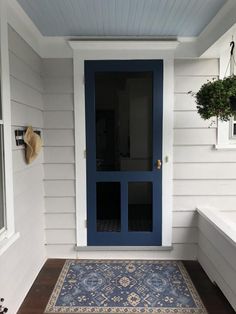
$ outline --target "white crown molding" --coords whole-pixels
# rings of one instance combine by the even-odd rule
[[[144,50],[148,50],[152,51],[159,50],[175,50],[175,58],[182,58],[215,57],[218,57],[217,49],[209,50],[209,48],[219,41],[222,37],[236,22],[236,0],[228,0],[226,3],[198,37],[178,37],[177,39],[172,37],[167,38],[157,37],[148,37],[138,38],[134,36],[128,37],[108,37],[104,38],[96,37],[85,37],[81,36],[73,38],[67,37],[49,37],[43,36],[35,25],[16,0],[7,0],[8,12],[8,22],[31,47],[43,58],[72,58],[73,52],[71,48],[76,49],[85,50],[83,42],[87,41],[87,50],[93,48],[99,50],[101,46],[105,44],[112,49],[125,49],[129,49],[129,44],[133,49]],[[203,54],[208,51],[208,54]],[[81,48],[75,48],[76,46]]]
[[[112,51],[123,50],[140,50],[144,51],[149,50],[147,51],[158,50],[175,50],[180,43],[176,40],[159,40],[161,41],[155,40],[133,40],[129,41],[125,40],[83,40],[84,41],[78,40],[70,40],[69,43],[73,50],[80,50],[84,51],[95,50],[108,50]]]

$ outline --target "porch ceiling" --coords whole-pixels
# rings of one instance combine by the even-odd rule
[[[198,36],[207,25],[228,0],[127,0],[26,0],[17,0],[22,7],[29,16],[40,31],[45,36],[128,36],[183,36],[189,37]]]

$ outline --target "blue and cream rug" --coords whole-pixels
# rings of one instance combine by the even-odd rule
[[[182,263],[178,261],[126,260],[67,260],[62,270],[46,308],[45,313],[182,313],[206,314],[207,312],[189,276]]]

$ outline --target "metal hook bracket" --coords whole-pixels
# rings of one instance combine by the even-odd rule
[[[232,56],[234,52],[235,42],[232,40],[230,43],[231,49],[230,53],[231,55]]]

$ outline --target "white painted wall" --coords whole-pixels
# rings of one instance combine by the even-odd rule
[[[213,146],[216,142],[216,123],[209,127],[212,122],[202,120],[196,111],[196,105],[193,97],[186,93],[191,90],[196,92],[204,82],[213,77],[217,77],[219,73],[218,59],[190,59],[188,60],[175,60],[175,95],[174,118],[174,154],[173,158],[174,162],[173,169],[174,186],[173,197],[173,215],[178,217],[179,226],[173,225],[173,242],[181,242],[184,247],[189,241],[196,249],[198,240],[197,236],[198,232],[196,223],[197,222],[195,207],[204,205],[213,206],[217,204],[225,209],[233,209],[235,204],[236,196],[235,186],[236,174],[233,170],[235,166],[236,156],[236,151],[226,152],[222,153],[213,149]],[[192,257],[196,259],[196,250]]]
[[[201,59],[197,60],[175,60],[175,108],[174,115],[175,119],[174,128],[174,196],[174,212],[186,211],[190,213],[194,211],[197,206],[201,208],[207,206],[217,207],[223,210],[235,210],[236,192],[235,188],[236,182],[236,150],[228,151],[222,151],[216,150],[212,147],[216,142],[216,125],[212,125],[209,129],[210,122],[202,120],[196,111],[196,106],[192,97],[185,93],[190,90],[197,91],[202,83],[219,74],[218,59]]]
[[[20,237],[0,258],[0,276],[1,280],[0,291],[0,295],[5,298],[5,304],[9,309],[9,313],[16,313],[17,309],[25,296],[43,264],[45,260],[44,237],[44,219],[43,214],[44,208],[43,165],[43,152],[29,167],[24,160],[24,148],[15,146],[14,134],[14,130],[30,124],[34,127],[41,129],[43,126],[43,89],[41,75],[41,59],[22,39],[14,30],[9,27],[9,48],[11,91],[12,130],[13,162],[13,173],[15,217],[16,232],[20,232]]]
[[[165,258],[195,259],[197,251],[197,221],[195,212],[196,206],[213,206],[217,205],[226,210],[235,210],[236,193],[235,189],[236,173],[236,151],[229,151],[225,152],[214,150],[213,146],[216,142],[216,125],[214,124],[209,128],[211,122],[204,121],[198,116],[193,98],[186,93],[190,90],[197,91],[202,84],[208,80],[219,75],[218,59],[189,59],[187,60],[175,60],[175,96],[174,119],[174,185],[173,224],[173,251],[152,253],[154,257]],[[72,59],[44,59],[43,64],[43,74],[46,93],[44,97],[45,103],[44,115],[45,159],[44,163],[45,177],[46,228],[47,252],[49,257],[77,257],[74,248],[76,243],[75,226],[74,157],[73,110]],[[98,257],[100,253],[93,254],[80,252],[79,256]],[[114,256],[118,257],[120,253],[114,253]]]
[[[74,121],[73,112],[74,108],[73,101],[73,68],[72,59],[44,59],[42,66],[43,81],[45,90],[44,97],[44,169],[45,177],[44,181],[45,193],[45,218],[46,248],[48,257],[76,257],[75,247],[75,195],[74,140]]]

